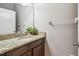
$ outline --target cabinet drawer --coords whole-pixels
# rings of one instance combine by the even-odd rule
[[[13,50],[7,53],[6,52],[6,56],[19,56],[25,53],[26,52],[26,48],[28,47],[24,46],[23,47]]]
[[[31,48],[33,48],[41,44],[44,40],[42,39],[38,39],[40,40],[35,41],[30,44]]]

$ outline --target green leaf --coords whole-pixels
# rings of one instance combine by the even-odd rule
[[[38,29],[36,27],[30,26],[28,28],[27,26],[26,32],[30,33],[31,34],[37,34],[38,33]]]

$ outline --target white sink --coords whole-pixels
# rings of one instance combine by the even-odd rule
[[[19,39],[17,42],[18,44],[22,43],[26,43],[32,41],[34,39],[32,38],[21,38],[23,39]]]
[[[17,39],[19,38],[11,38],[13,39],[9,39],[1,41],[0,42],[0,48],[4,48],[12,46],[16,44],[17,43]]]

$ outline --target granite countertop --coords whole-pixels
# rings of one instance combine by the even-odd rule
[[[32,35],[26,34],[28,35],[23,36],[23,38],[18,37],[14,37],[13,39],[13,37],[5,40],[1,40],[0,43],[0,54],[3,54],[16,48],[23,46],[25,44],[27,44],[33,41],[37,40],[41,38],[43,38],[47,35],[43,32],[41,32],[37,35]]]

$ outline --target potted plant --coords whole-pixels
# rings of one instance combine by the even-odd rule
[[[27,27],[26,31],[28,32],[26,33],[29,33],[33,35],[37,35],[38,33],[38,29],[36,27],[30,26],[31,27]]]

